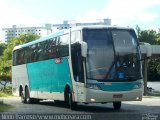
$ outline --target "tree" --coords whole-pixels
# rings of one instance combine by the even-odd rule
[[[4,50],[3,51],[2,55],[0,57],[0,79],[0,83],[5,86],[7,82],[11,81],[11,71],[12,57],[12,53],[13,49],[15,46],[29,42],[39,38],[39,36],[34,34],[25,34],[21,35],[18,37],[13,38],[7,42],[7,44]],[[2,83],[1,81],[5,81],[5,83]]]
[[[154,57],[155,58],[151,58],[148,63],[148,80],[151,81],[160,81],[160,58]]]
[[[157,34],[157,44],[160,45],[160,28]]]
[[[142,30],[137,26],[136,25],[136,30],[138,37],[138,38],[140,42],[145,42],[149,43],[153,45],[160,45],[160,29],[158,32],[153,30]],[[160,79],[160,58],[156,57],[152,57],[152,58],[147,61],[149,61],[148,64],[148,80],[151,81],[155,81],[155,80],[159,81]]]
[[[5,49],[7,45],[6,43],[0,43],[0,56],[2,56],[3,52]]]
[[[142,30],[144,31],[140,31],[139,36],[139,38],[138,38],[140,42],[146,42],[152,44],[152,45],[157,44],[157,32],[153,30]]]
[[[8,47],[4,50],[3,54],[5,54],[3,56],[4,60],[11,60],[12,58],[12,51],[15,46],[30,42],[39,38],[39,36],[34,34],[23,34],[18,37],[16,37],[8,41],[7,46]]]

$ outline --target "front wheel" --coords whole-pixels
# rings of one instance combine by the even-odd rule
[[[73,98],[72,95],[71,91],[69,94],[69,101],[70,109],[75,110],[77,107],[77,102],[74,102],[72,98]]]
[[[115,110],[120,110],[121,108],[121,102],[113,102],[113,106]]]

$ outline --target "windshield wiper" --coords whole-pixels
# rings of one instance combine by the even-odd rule
[[[111,72],[114,66],[117,62],[119,57],[119,56],[118,54],[112,63],[106,75],[106,79]]]

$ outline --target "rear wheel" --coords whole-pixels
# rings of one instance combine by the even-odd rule
[[[26,88],[25,91],[25,95],[26,103],[29,104],[32,102],[31,97],[30,99],[30,94],[28,88]]]
[[[120,110],[121,108],[121,102],[113,102],[113,106],[115,110]]]
[[[36,103],[40,102],[39,101],[39,99],[31,98],[30,97],[30,93],[28,88],[26,88],[25,93],[25,100],[27,104]]]
[[[25,97],[23,90],[20,91],[21,102],[24,103],[26,102]]]

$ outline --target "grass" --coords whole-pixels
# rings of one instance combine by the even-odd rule
[[[0,89],[0,97],[8,97],[12,96],[12,87],[7,87]]]
[[[11,97],[12,95],[11,94],[7,94],[1,91],[0,92],[0,97]]]
[[[4,87],[6,88],[1,88],[0,91],[0,97],[8,97],[12,96],[12,87]],[[8,109],[15,108],[13,106],[9,105],[3,103],[3,101],[0,101],[0,112],[4,112],[8,110]]]
[[[0,102],[0,112],[4,112],[8,110],[9,109],[14,108],[14,107],[10,105],[4,104]]]

